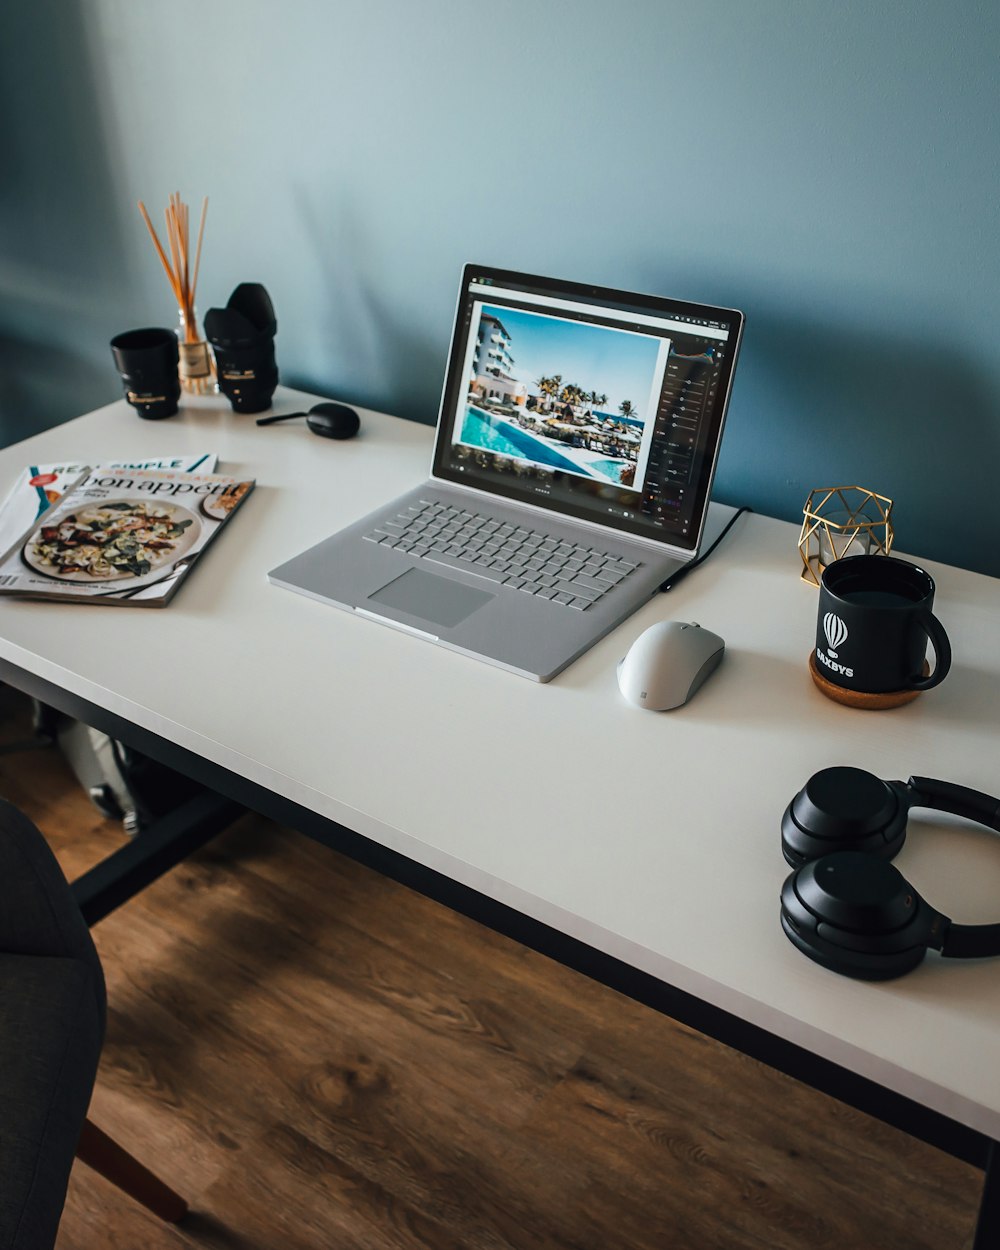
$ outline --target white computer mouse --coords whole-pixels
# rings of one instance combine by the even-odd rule
[[[618,667],[618,681],[623,696],[630,702],[647,710],[664,711],[679,707],[688,702],[723,659],[725,644],[722,638],[694,622],[666,621],[652,625],[638,637]]]

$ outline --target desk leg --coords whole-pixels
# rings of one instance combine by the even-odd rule
[[[245,807],[212,792],[204,792],[189,800],[139,833],[133,840],[107,857],[72,883],[72,891],[88,925],[92,926],[208,842],[245,812]]]
[[[972,1250],[995,1250],[1000,1244],[1000,1144],[995,1140],[990,1142],[987,1155],[984,1185],[974,1240]]]

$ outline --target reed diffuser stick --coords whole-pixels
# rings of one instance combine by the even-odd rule
[[[143,202],[139,200],[138,205],[160,260],[166,273],[173,292],[179,305],[181,301],[181,293],[174,272],[161,244],[151,220]]]
[[[200,259],[208,204],[208,198],[204,196],[202,206],[198,236],[196,248],[195,262],[191,286],[193,292],[197,284],[200,263]]]

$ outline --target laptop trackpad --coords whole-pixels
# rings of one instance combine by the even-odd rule
[[[457,581],[418,570],[410,569],[368,597],[368,601],[383,604],[446,628],[457,625],[495,596]]]

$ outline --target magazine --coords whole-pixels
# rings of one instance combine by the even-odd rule
[[[142,469],[100,468],[88,471],[37,519],[0,559],[0,594],[51,600],[162,606],[168,602],[198,557],[252,491],[255,482],[228,477]]]
[[[180,455],[129,460],[102,460],[97,464],[90,462],[68,462],[27,466],[0,507],[0,553],[5,552],[85,471],[100,467],[161,470],[208,474],[216,472],[217,453],[202,452]]]

